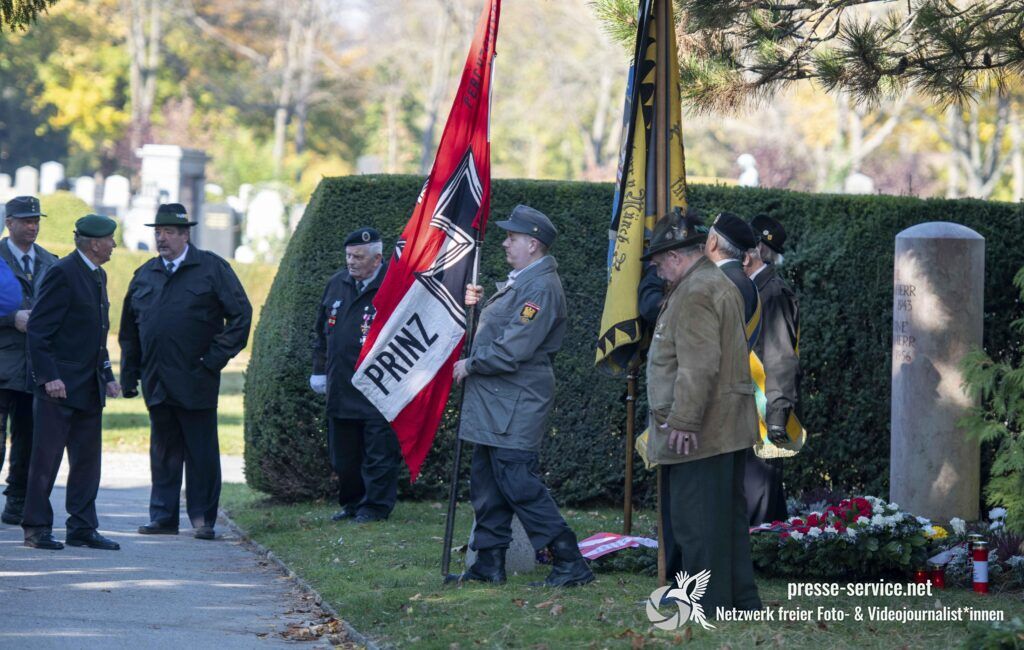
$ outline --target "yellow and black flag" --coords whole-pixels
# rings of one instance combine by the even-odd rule
[[[638,289],[643,271],[642,255],[656,221],[676,208],[686,210],[686,193],[677,50],[671,0],[641,0],[638,13],[638,29],[634,59],[629,72],[618,180],[609,235],[608,284],[595,361],[598,368],[611,375],[620,376],[637,360],[643,336],[638,303]]]

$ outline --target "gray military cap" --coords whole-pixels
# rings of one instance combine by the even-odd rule
[[[548,217],[537,210],[525,205],[520,204],[515,207],[507,220],[497,222],[497,226],[507,231],[526,234],[537,239],[547,246],[551,246],[557,234],[557,230]]]

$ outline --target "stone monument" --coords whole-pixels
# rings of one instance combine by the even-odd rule
[[[977,518],[980,494],[980,449],[956,424],[973,404],[961,386],[963,379],[959,364],[969,351],[982,345],[985,238],[965,226],[946,222],[930,222],[906,229],[895,237],[892,369],[890,498],[904,510],[944,523],[957,516],[969,521]]]
[[[40,195],[48,195],[56,192],[60,184],[65,178],[65,170],[64,165],[56,161],[49,161],[43,163],[40,168],[39,185],[39,191]]]

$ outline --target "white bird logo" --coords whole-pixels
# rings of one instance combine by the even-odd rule
[[[665,596],[677,600],[680,605],[680,611],[684,605],[691,610],[688,620],[699,624],[706,629],[713,629],[715,626],[708,623],[702,607],[699,601],[705,593],[710,580],[710,570],[707,569],[691,577],[685,572],[677,573],[676,578],[677,588],[667,591]]]

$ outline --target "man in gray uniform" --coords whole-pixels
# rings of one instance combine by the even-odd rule
[[[0,319],[0,468],[4,459],[6,422],[10,420],[11,450],[4,509],[0,516],[2,523],[16,525],[21,524],[32,445],[33,417],[33,387],[28,364],[27,343],[27,324],[43,277],[51,266],[57,262],[57,258],[36,243],[42,216],[39,199],[29,196],[18,196],[5,203],[5,223],[10,236],[0,239],[0,257],[12,270],[23,297],[16,312]]]
[[[552,360],[561,346],[567,321],[566,303],[555,260],[548,253],[557,231],[547,216],[527,206],[518,205],[507,220],[496,224],[509,233],[503,244],[507,260],[513,269],[506,283],[499,284],[499,291],[484,304],[472,350],[468,357],[454,364],[455,381],[467,380],[459,434],[462,440],[476,443],[471,468],[471,498],[477,520],[471,544],[478,559],[459,579],[496,583],[505,582],[505,553],[510,543],[513,513],[519,517],[535,550],[551,545],[554,567],[543,583],[547,586],[577,586],[593,581],[593,575],[578,549],[577,540],[539,476],[539,453],[555,391]],[[482,296],[482,287],[467,287],[466,305],[475,305]]]

